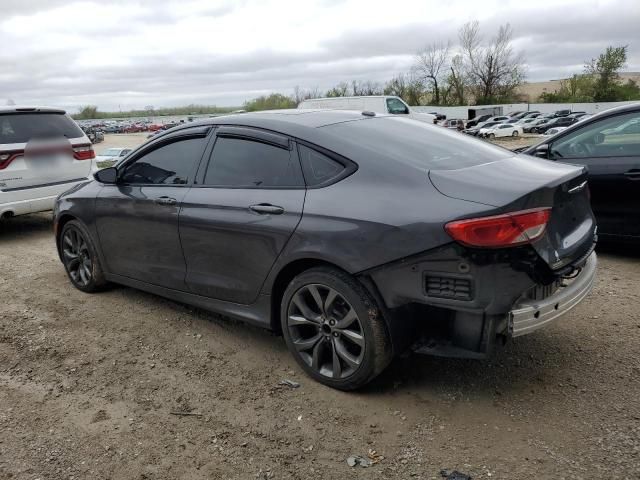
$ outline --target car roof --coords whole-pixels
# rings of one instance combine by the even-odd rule
[[[218,116],[198,121],[183,124],[168,130],[173,132],[197,126],[210,125],[233,125],[269,129],[285,134],[294,136],[298,133],[340,123],[356,121],[363,121],[375,117],[388,117],[393,115],[357,111],[322,109],[285,109]]]
[[[64,114],[67,112],[62,109],[52,107],[30,106],[15,106],[0,106],[0,114],[3,113],[55,113]]]

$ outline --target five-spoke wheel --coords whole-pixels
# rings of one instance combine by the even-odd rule
[[[289,349],[306,372],[321,382],[336,388],[348,390],[360,387],[377,375],[391,360],[390,342],[380,310],[372,297],[358,281],[344,272],[330,268],[309,269],[293,279],[283,296],[281,312],[283,333]]]

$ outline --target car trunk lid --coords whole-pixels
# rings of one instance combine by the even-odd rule
[[[552,208],[544,235],[531,244],[542,259],[555,271],[580,260],[593,245],[596,226],[590,204],[585,167],[561,164],[524,156],[515,156],[506,159],[455,170],[430,170],[429,177],[435,188],[448,197],[484,204],[490,207],[486,215],[492,215],[548,207]]]

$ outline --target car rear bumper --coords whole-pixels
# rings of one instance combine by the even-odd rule
[[[542,300],[530,300],[519,302],[509,314],[509,332],[512,337],[525,335],[545,326],[552,321],[565,314],[583,300],[593,287],[595,281],[597,262],[595,251],[588,258],[580,273],[568,285],[561,287],[552,295]]]

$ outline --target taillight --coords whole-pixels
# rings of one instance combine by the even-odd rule
[[[74,157],[77,160],[89,160],[95,158],[95,153],[91,145],[81,145],[73,147]]]
[[[445,224],[445,229],[449,235],[462,244],[473,247],[494,248],[508,247],[530,243],[538,239],[543,235],[551,213],[550,207],[532,210],[520,211],[501,215],[456,221]]]
[[[24,155],[24,150],[15,150],[13,151],[8,151],[0,152],[0,171],[8,167],[14,159]]]

